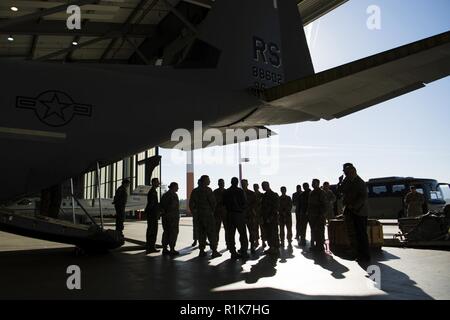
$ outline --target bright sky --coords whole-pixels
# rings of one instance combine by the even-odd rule
[[[267,141],[243,144],[243,151],[249,150],[251,146],[259,146],[258,153],[249,154],[250,162],[243,165],[243,177],[248,179],[251,184],[268,180],[277,193],[282,185],[286,186],[289,194],[293,193],[297,184],[310,181],[314,178],[335,183],[341,174],[342,163],[353,162],[364,179],[387,176],[410,176],[436,179],[442,182],[450,182],[450,145],[448,139],[450,135],[450,76],[442,80],[432,83],[425,88],[343,118],[338,120],[313,122],[271,127],[279,135]],[[307,31],[310,36],[310,48],[316,72],[322,71],[342,64],[450,30],[450,0],[351,0],[340,8],[318,20]],[[205,164],[205,160],[195,164],[195,181],[204,173],[211,177],[211,187],[216,189],[218,178],[225,178],[227,188],[231,177],[238,176],[237,145],[195,152],[196,161],[205,154],[215,153],[219,162],[214,164]],[[173,162],[171,151],[163,150],[162,181],[164,185],[176,180],[180,185],[180,198],[185,198],[186,188],[186,162]],[[381,30],[369,30],[366,24],[368,18],[367,7],[377,5],[381,10]],[[224,152],[227,157],[218,157],[217,152]]]

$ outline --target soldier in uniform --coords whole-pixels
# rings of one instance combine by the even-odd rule
[[[404,200],[407,211],[407,217],[415,217],[419,216],[423,214],[423,206],[425,202],[425,198],[424,198],[423,194],[419,193],[414,185],[410,187],[410,192],[405,196],[405,200]]]
[[[264,229],[267,239],[269,247],[270,248],[264,252],[267,254],[278,256],[280,255],[279,248],[278,219],[279,202],[279,198],[278,194],[272,191],[268,182],[262,182],[262,188],[265,192],[262,199],[262,214],[264,222]]]
[[[127,190],[130,185],[130,181],[128,179],[124,179],[121,186],[117,189],[114,198],[113,203],[115,207],[116,215],[116,231],[120,233],[123,238],[123,233],[124,227],[125,213],[125,209],[127,201],[128,195]]]
[[[147,195],[147,205],[145,209],[145,213],[147,218],[146,246],[146,254],[151,253],[160,252],[156,248],[156,241],[158,229],[158,222],[160,214],[160,207],[158,199],[157,189],[160,185],[159,178],[153,178],[151,182],[151,188]]]
[[[193,247],[197,246],[198,238],[198,217],[197,212],[190,207],[190,210],[192,215],[193,235],[193,242],[191,246]],[[190,198],[197,192],[200,186],[200,178],[197,183],[197,188],[195,188],[192,190]]]
[[[191,213],[195,211],[198,217],[198,226],[199,256],[202,257],[206,256],[205,248],[206,246],[206,238],[208,238],[212,252],[211,258],[222,256],[217,250],[217,238],[215,230],[216,226],[215,221],[214,214],[216,203],[213,192],[209,187],[210,181],[209,176],[205,175],[200,178],[200,184],[196,191],[191,194],[190,203],[189,202]]]
[[[307,211],[310,225],[311,229],[311,250],[316,251],[323,252],[325,239],[324,240],[325,225],[326,221],[325,219],[325,215],[327,207],[327,200],[325,192],[320,188],[320,181],[317,179],[313,179],[312,184],[313,190],[310,192]]]
[[[266,246],[266,240],[264,230],[263,224],[264,226],[261,210],[262,199],[263,195],[259,190],[259,185],[254,183],[253,187],[255,195],[256,201],[255,206],[255,210],[259,227],[263,250]]]
[[[163,255],[177,255],[180,253],[174,249],[175,247],[179,231],[179,222],[180,218],[179,209],[179,199],[177,194],[178,188],[178,183],[173,182],[169,185],[169,189],[161,198],[161,213],[163,230],[162,241],[163,251]],[[170,248],[170,252],[167,248],[168,245]]]
[[[279,219],[280,235],[281,247],[284,248],[285,240],[285,236],[288,241],[288,246],[291,247],[292,245],[292,205],[293,205],[291,197],[287,196],[286,193],[287,189],[283,186],[280,190],[282,194],[279,200],[280,205],[279,206]],[[285,232],[285,227],[287,231],[287,238]]]
[[[248,239],[246,230],[245,219],[246,199],[244,191],[238,187],[239,179],[235,177],[231,181],[231,187],[227,189],[224,195],[224,203],[227,209],[228,235],[228,250],[230,251],[232,259],[236,259],[241,257],[245,260],[248,256]],[[236,251],[235,244],[235,238],[236,228],[239,234],[240,248],[239,255]]]
[[[256,212],[256,205],[257,200],[254,192],[248,189],[248,182],[245,178],[241,182],[242,187],[246,196],[247,204],[245,211],[246,224],[249,232],[250,238],[251,253],[254,254],[256,251],[256,249],[259,245],[259,231],[258,233],[259,225],[258,219]]]
[[[349,237],[352,250],[355,254],[357,262],[367,264],[370,260],[369,242],[367,233],[368,211],[368,194],[365,182],[358,176],[356,168],[350,163],[345,163],[343,169],[346,179],[342,176],[339,178],[338,193],[341,193],[343,198],[344,212],[344,217]]]
[[[298,200],[299,206],[299,233],[300,231],[299,238],[299,243],[302,247],[306,245],[306,234],[308,222],[308,215],[307,213],[309,197],[311,191],[308,183],[304,183],[303,186],[303,190],[304,190],[300,195]]]
[[[299,240],[300,234],[300,201],[299,203],[300,196],[302,192],[302,188],[301,185],[297,185],[296,187],[296,191],[292,196],[293,207],[294,206],[295,206],[296,226],[296,234],[295,239],[298,240]]]
[[[214,195],[216,202],[216,206],[214,215],[215,217],[215,224],[216,234],[217,244],[219,240],[221,225],[223,224],[226,235],[228,232],[227,227],[226,214],[227,216],[226,208],[223,201],[224,193],[226,192],[224,180],[219,178],[218,182],[218,186],[220,186],[215,190],[214,191]],[[225,236],[226,241],[227,240],[227,236]],[[226,243],[227,247],[228,249],[228,243]]]
[[[331,191],[329,182],[324,182],[323,186],[323,190],[325,194],[327,202],[326,213],[325,211],[325,216],[327,220],[328,221],[334,218],[334,205],[336,201],[336,197],[332,190]]]

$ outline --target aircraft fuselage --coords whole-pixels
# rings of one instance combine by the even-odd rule
[[[6,200],[12,197],[36,191],[94,168],[97,162],[108,163],[147,149],[169,140],[173,131],[178,128],[191,129],[195,120],[201,120],[205,124],[216,122],[223,118],[255,107],[260,101],[243,90],[235,90],[214,70],[180,70],[162,67],[118,67],[3,61],[0,64],[3,79],[9,79],[2,86],[0,97],[0,145],[2,152],[0,163],[3,183],[0,187],[0,200]]]

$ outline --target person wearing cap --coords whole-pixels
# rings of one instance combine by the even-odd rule
[[[410,187],[410,192],[405,196],[405,200],[404,200],[407,212],[407,217],[415,217],[419,216],[423,214],[423,206],[425,202],[425,198],[424,198],[423,194],[419,193],[414,185]]]
[[[366,263],[370,261],[370,257],[369,242],[367,233],[368,213],[368,196],[367,187],[364,181],[358,176],[356,168],[350,163],[346,163],[343,167],[345,178],[342,176],[339,178],[338,191],[343,196],[344,214],[344,219],[347,229],[350,241],[352,252],[359,263]]]
[[[123,233],[124,227],[125,213],[125,209],[128,197],[128,195],[127,190],[130,185],[130,181],[128,179],[124,179],[122,182],[121,186],[117,189],[113,200],[113,203],[115,207],[116,215],[116,231],[120,233],[123,238]]]
[[[169,185],[169,189],[161,198],[161,214],[163,230],[162,241],[163,251],[163,255],[170,255],[174,256],[179,254],[179,252],[175,250],[175,247],[179,231],[179,222],[180,218],[179,207],[179,199],[177,193],[179,188],[177,183],[173,182]],[[169,245],[170,251],[167,248]]]
[[[151,188],[147,195],[147,205],[145,209],[145,213],[147,218],[146,246],[146,253],[155,253],[160,251],[156,249],[156,241],[158,230],[158,222],[160,214],[160,205],[158,199],[157,189],[160,185],[159,178],[153,178],[151,182]]]

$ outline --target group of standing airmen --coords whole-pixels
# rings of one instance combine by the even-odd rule
[[[259,192],[259,185],[254,184],[254,191],[251,191],[247,180],[242,180],[240,189],[238,178],[232,178],[230,187],[226,190],[223,178],[218,181],[219,187],[213,191],[209,188],[210,180],[206,175],[199,178],[198,187],[193,190],[190,197],[189,207],[193,216],[193,228],[194,246],[199,241],[199,256],[205,256],[206,240],[208,240],[212,253],[211,257],[222,256],[217,250],[220,231],[223,224],[225,232],[225,240],[227,248],[230,252],[233,259],[244,258],[248,257],[249,246],[251,253],[255,253],[260,243],[260,238],[264,248],[268,242],[269,248],[266,253],[274,253],[279,252],[278,227],[278,210],[279,202],[278,195],[270,190],[269,182],[263,182],[262,187],[265,193]],[[239,234],[240,249],[236,250],[235,240],[236,230]]]
[[[292,198],[286,194],[286,187],[281,187],[281,196],[271,190],[269,182],[265,181],[261,185],[264,194],[260,192],[258,183],[253,185],[253,191],[249,189],[248,180],[242,180],[240,189],[238,177],[232,178],[230,187],[226,190],[224,179],[219,179],[217,190],[210,189],[210,178],[206,174],[198,180],[198,186],[192,191],[189,202],[189,208],[193,216],[193,246],[199,245],[199,257],[207,256],[205,249],[208,243],[212,253],[211,258],[222,256],[217,249],[221,227],[224,226],[226,246],[233,259],[248,258],[248,248],[253,255],[262,241],[262,249],[269,248],[263,253],[276,256],[280,255],[280,247],[284,248],[286,239],[289,247],[292,247],[292,209],[295,205],[296,223],[296,238],[300,246],[306,246],[306,230],[309,222],[311,230],[311,250],[320,252],[324,251],[326,221],[334,217],[334,204],[337,198],[326,181],[321,188],[319,179],[312,180],[312,191],[307,183],[303,183],[303,188],[299,185]],[[367,189],[363,180],[357,175],[355,167],[348,162],[344,167],[345,180],[341,175],[337,191],[342,198],[343,212],[350,240],[356,259],[366,261],[370,259],[368,238],[366,230],[368,213],[367,202]],[[159,180],[154,177],[148,196],[148,202],[145,210],[148,224],[146,238],[147,242],[146,253],[160,252],[155,246],[158,228],[158,220],[161,215],[163,230],[162,244],[164,255],[179,255],[175,249],[179,228],[179,213],[178,184],[174,182],[170,184],[169,189],[158,202],[157,189],[160,185]],[[126,204],[126,189],[130,181],[124,181],[123,185],[117,190],[115,200],[117,214],[116,229],[122,233],[125,205],[121,206],[124,196]],[[235,236],[237,230],[239,234],[240,250],[236,250]]]
[[[151,187],[147,195],[147,204],[145,210],[147,220],[146,243],[146,254],[160,252],[156,247],[156,242],[158,230],[158,221],[161,217],[163,229],[162,242],[163,250],[163,254],[178,255],[179,253],[175,248],[179,230],[179,199],[177,194],[178,188],[178,183],[172,182],[169,186],[169,190],[161,196],[161,201],[158,200],[158,195],[157,190],[160,186],[159,178],[153,178],[151,182]],[[128,179],[124,179],[121,186],[117,189],[114,199],[114,203],[116,211],[116,230],[123,236],[125,213],[125,208],[127,200],[127,189],[131,183]]]

